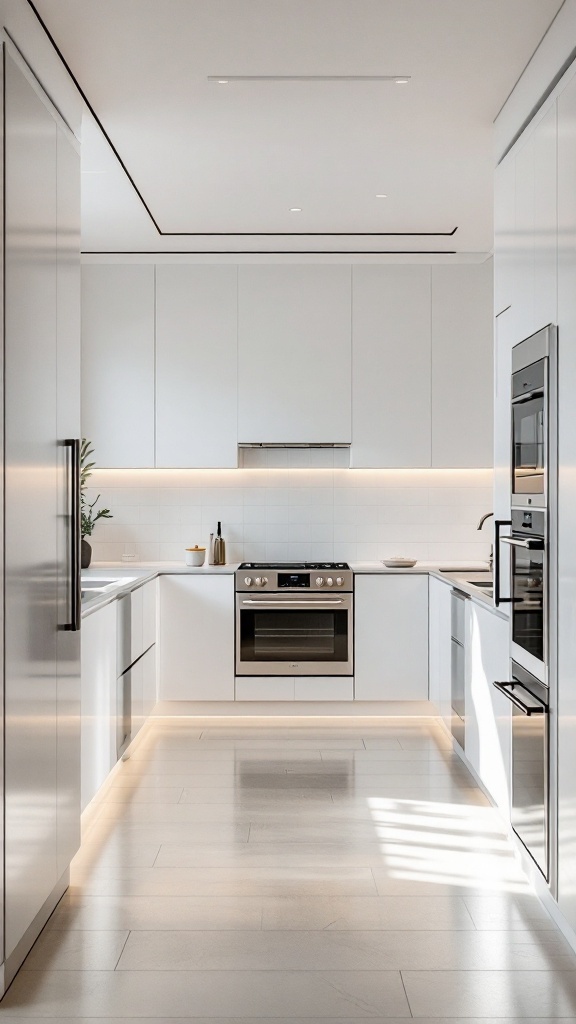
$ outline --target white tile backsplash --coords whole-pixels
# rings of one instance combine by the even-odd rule
[[[100,506],[109,506],[115,518],[98,523],[92,541],[95,561],[118,561],[126,554],[135,554],[138,561],[182,560],[184,548],[196,543],[205,545],[221,519],[228,560],[298,559],[368,561],[398,555],[431,561],[488,559],[492,531],[488,523],[481,534],[475,529],[481,515],[492,508],[492,470],[366,470],[291,468],[284,469],[192,470],[96,470],[86,494],[90,502],[100,493]]]

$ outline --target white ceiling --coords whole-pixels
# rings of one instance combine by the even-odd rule
[[[91,118],[87,116],[84,139],[84,249],[211,250],[215,249],[432,250],[485,253],[492,247],[492,122],[561,4],[561,0],[35,0],[37,8],[159,226],[160,234]],[[244,82],[221,85],[207,81],[208,75],[410,75],[409,85],[380,82]],[[459,227],[454,237],[198,237],[194,232],[447,232]]]

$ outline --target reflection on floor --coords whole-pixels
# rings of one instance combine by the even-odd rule
[[[82,849],[73,866],[72,884],[2,1004],[0,1024],[39,1019],[114,1021],[229,1024],[236,1022],[395,1021],[408,1018],[437,1022],[576,1019],[576,958],[527,885],[496,816],[432,719],[313,720],[275,727],[268,721],[156,719],[96,807]]]

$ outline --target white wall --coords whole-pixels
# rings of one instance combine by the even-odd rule
[[[268,559],[303,559],[370,560],[398,554],[429,561],[487,559],[491,537],[490,520],[481,534],[475,529],[480,515],[492,508],[492,472],[488,470],[389,470],[283,469],[195,470],[98,470],[90,482],[89,501],[100,492],[102,504],[111,508],[115,518],[98,523],[93,539],[94,559],[117,562],[125,554],[134,554],[139,561],[182,561],[184,547],[206,543],[218,519],[222,520],[229,561]],[[285,452],[287,463],[291,456],[302,458],[301,453]]]

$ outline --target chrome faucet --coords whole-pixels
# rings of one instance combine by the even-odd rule
[[[482,530],[484,524],[488,518],[492,517],[495,513],[491,512],[485,514],[481,517],[477,526],[478,531]],[[491,544],[490,551],[489,564],[489,568],[491,572],[493,568],[493,544]]]

